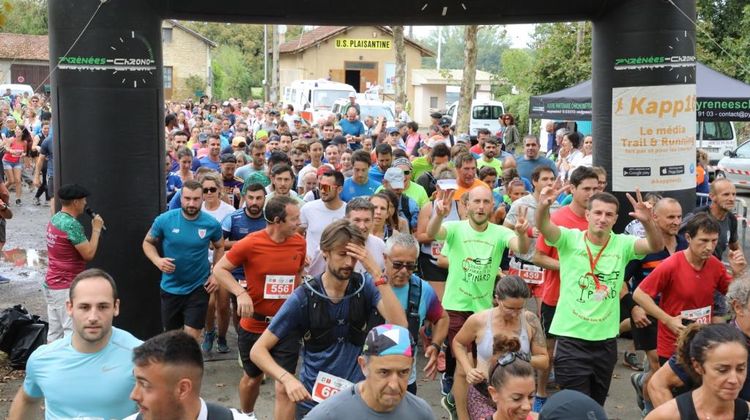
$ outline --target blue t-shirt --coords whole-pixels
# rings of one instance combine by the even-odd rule
[[[169,202],[167,210],[171,210],[180,209],[181,207],[181,189],[178,189]]]
[[[398,201],[399,209],[399,214],[405,218],[408,222],[411,229],[416,231],[418,220],[419,212],[420,208],[415,200],[403,194],[401,199],[400,197]],[[407,214],[402,207],[402,203],[404,197],[408,204],[408,209],[409,217],[407,217]]]
[[[167,176],[166,183],[167,193],[170,194],[181,188],[182,188],[182,180],[177,172],[172,172]]]
[[[84,418],[122,419],[136,412],[138,407],[129,397],[135,383],[133,373],[132,350],[143,342],[126,331],[113,327],[109,343],[97,353],[80,353],[72,347],[70,335],[38,348],[29,358],[23,386],[24,392],[32,398],[45,398],[45,419]]]
[[[251,233],[264,229],[267,224],[263,216],[259,218],[255,219],[248,216],[244,208],[235,211],[224,218],[221,224],[224,238],[229,240],[236,241],[241,239]],[[245,275],[243,266],[239,266],[232,271],[234,278],[240,280],[245,280]]]
[[[358,120],[351,122],[347,119],[343,119],[339,121],[343,136],[350,135],[356,137],[363,136],[366,131],[364,124]]]
[[[193,160],[192,169],[193,173],[194,172],[201,167],[207,167],[217,172],[221,172],[220,162],[215,162],[210,159],[208,155],[201,158]]]
[[[204,284],[210,273],[210,267],[208,257],[209,244],[222,239],[222,229],[218,221],[208,214],[201,211],[195,220],[189,220],[184,217],[181,209],[166,211],[156,218],[150,230],[150,235],[161,242],[164,257],[174,258],[175,271],[171,273],[162,273],[161,289],[169,293],[179,295],[187,295]]]
[[[47,158],[47,171],[48,177],[54,177],[53,154],[53,145],[52,143],[53,139],[51,134],[42,141],[40,148],[42,150],[39,152]]]
[[[370,169],[368,179],[379,183],[382,183],[384,176],[385,172],[381,171],[380,167],[377,165],[373,165]]]
[[[340,195],[341,199],[346,202],[350,201],[353,198],[363,196],[372,196],[381,184],[368,177],[368,181],[363,185],[357,184],[351,177],[344,180],[343,189]]]
[[[320,370],[355,383],[365,379],[357,362],[357,357],[361,354],[362,346],[356,346],[345,340],[338,342],[321,352],[314,352],[302,347],[302,366],[299,372],[300,381],[310,393]],[[308,323],[308,289],[302,284],[294,292],[284,303],[267,328],[278,338],[303,334]],[[381,298],[380,293],[375,286],[369,275],[365,275],[365,284],[362,291],[365,302],[369,302],[370,308],[374,309]],[[335,304],[328,302],[329,316],[334,320],[348,320],[349,312],[349,298]],[[348,321],[334,327],[333,335],[337,337],[348,337]],[[302,401],[300,405],[308,409],[314,407],[317,403],[310,401]]]
[[[557,169],[555,164],[551,160],[546,158],[547,157],[540,156],[536,159],[532,160],[528,160],[524,157],[517,159],[517,168],[519,175],[523,178],[532,179],[532,173],[535,168],[539,166],[545,166],[551,169],[557,177]]]

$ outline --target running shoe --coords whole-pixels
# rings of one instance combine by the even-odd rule
[[[217,339],[217,352],[222,353],[226,353],[230,352],[230,348],[228,346],[227,342],[226,337],[220,337],[220,335]]]
[[[15,202],[17,206],[21,206],[22,202],[21,204],[21,199],[16,199],[16,201]]]
[[[546,397],[541,397],[537,395],[535,395],[534,401],[532,409],[532,412],[539,413],[546,402],[548,398]]]
[[[216,338],[216,331],[214,330],[204,332],[203,337],[203,341],[201,345],[202,350],[204,353],[208,353],[212,351],[214,342]]]
[[[448,420],[454,420],[458,419],[455,406],[455,402],[451,394],[447,394],[441,398],[440,402],[442,407],[448,412]]]
[[[6,284],[10,282],[10,278],[0,275],[0,284]]]
[[[639,360],[637,355],[635,352],[631,352],[625,351],[623,358],[623,365],[632,369],[636,371],[643,371],[643,366]]]
[[[41,204],[39,197],[33,197],[33,204],[37,206],[40,206]]]
[[[453,377],[451,376],[446,375],[446,373],[443,373],[441,377],[441,393],[444,397],[445,396],[449,395],[452,389],[453,383]]]
[[[638,406],[642,411],[645,409],[645,405],[643,395],[642,384],[643,386],[642,380],[645,373],[633,373],[630,377],[631,384],[635,390],[636,394],[636,401]]]
[[[245,413],[244,416],[249,420],[257,420],[257,417],[254,412],[250,412],[252,413]]]

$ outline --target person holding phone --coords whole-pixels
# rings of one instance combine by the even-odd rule
[[[725,295],[732,279],[721,261],[713,255],[721,228],[716,220],[706,213],[700,213],[687,222],[685,236],[688,242],[688,248],[683,251],[677,252],[665,260],[643,280],[633,294],[633,300],[658,321],[657,332],[657,354],[662,365],[674,354],[676,338],[690,323],[711,324],[715,290]],[[733,275],[737,276],[743,272],[746,266],[746,262],[740,251],[730,251],[730,265]],[[661,295],[658,306],[654,300],[657,295]]]

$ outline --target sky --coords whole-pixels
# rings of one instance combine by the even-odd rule
[[[514,25],[505,25],[508,36],[512,43],[512,48],[526,48],[531,35],[534,29],[534,24],[516,24]],[[435,27],[433,26],[414,26],[414,33],[415,37],[422,38],[427,36]],[[408,34],[408,26],[406,30]]]

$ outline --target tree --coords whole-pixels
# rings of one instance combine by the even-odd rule
[[[536,94],[547,93],[568,87],[591,78],[591,24],[587,21],[581,30],[577,23],[562,23],[540,24],[536,26],[532,39],[532,47],[535,51],[535,59],[532,69],[532,79],[529,93]]]
[[[406,69],[406,57],[404,41],[404,26],[393,26],[392,28],[394,40],[396,56],[395,87],[395,92],[396,102],[402,104],[406,103],[406,95],[405,90],[406,82],[405,78],[406,74],[405,67]]]
[[[502,76],[509,81],[511,85],[516,87],[520,91],[529,91],[532,83],[532,74],[531,70],[534,66],[534,59],[530,51],[525,49],[508,49],[502,52],[501,60],[502,72]]]
[[[477,69],[493,73],[499,73],[501,69],[500,57],[503,51],[511,46],[505,30],[502,26],[494,25],[482,27],[477,39],[478,52]],[[442,31],[441,68],[448,69],[460,69],[464,67],[465,41],[464,36],[466,27],[460,26],[443,26]],[[438,40],[438,30],[433,30],[426,38],[420,39],[421,43],[432,50],[437,52]],[[435,68],[435,57],[425,57],[422,62],[423,68]]]
[[[272,65],[271,88],[269,99],[272,103],[277,103],[280,99],[280,80],[279,57],[279,29],[278,25],[272,25]]]
[[[475,25],[470,25],[465,27],[465,48],[463,74],[460,91],[458,108],[456,126],[457,133],[468,133],[469,129],[471,104],[474,96],[477,65],[477,57],[478,53],[477,42],[477,34],[479,31],[479,26]]]
[[[0,0],[0,28],[2,32],[36,35],[44,35],[48,33],[47,7],[47,0],[13,0],[12,2],[8,0]]]
[[[247,71],[245,58],[237,46],[221,45],[214,51],[213,56],[212,71],[214,75],[213,97],[218,98],[238,97],[243,98],[249,98],[251,94],[251,88],[258,85],[254,83],[253,76]]]

